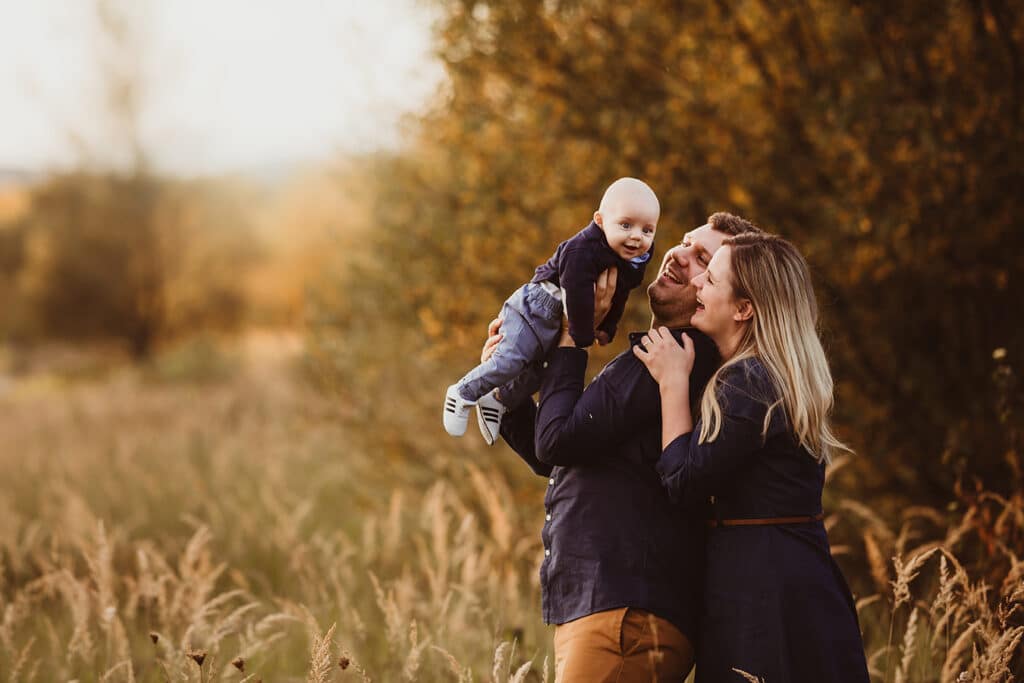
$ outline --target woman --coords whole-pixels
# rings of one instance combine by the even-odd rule
[[[707,547],[705,595],[697,654],[697,681],[743,681],[740,670],[766,681],[869,681],[853,599],[831,553],[822,520],[821,501],[825,466],[835,451],[848,450],[833,434],[828,422],[833,386],[825,355],[816,333],[817,309],[806,261],[789,242],[768,234],[745,234],[726,240],[702,275],[695,278],[698,307],[691,324],[714,340],[723,362],[703,393],[695,427],[688,397],[694,355],[692,341],[684,335],[682,347],[662,330],[652,329],[634,351],[658,382],[662,401],[662,453],[657,466],[672,499],[685,505],[713,504]]]

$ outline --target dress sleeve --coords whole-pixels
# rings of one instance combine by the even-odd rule
[[[719,391],[719,401],[722,408],[722,425],[717,438],[712,442],[697,443],[701,425],[699,421],[693,431],[679,436],[664,449],[656,467],[671,498],[678,503],[689,506],[705,503],[710,495],[716,495],[733,474],[745,464],[758,456],[764,446],[763,425],[772,394],[766,391],[764,383],[751,380],[749,373],[735,369],[722,379]],[[773,412],[773,425],[779,420]]]

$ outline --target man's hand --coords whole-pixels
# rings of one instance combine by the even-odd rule
[[[617,281],[617,268],[613,266],[602,272],[598,277],[595,284],[595,296],[594,319],[595,329],[603,322],[611,307],[612,303],[612,299],[615,292]]]
[[[504,337],[500,333],[500,328],[503,321],[501,318],[496,318],[489,323],[488,328],[488,337],[483,346],[481,354],[481,363],[485,363],[493,354],[497,346]]]
[[[615,291],[617,280],[617,268],[613,266],[600,273],[595,283],[595,297],[594,314],[595,336],[599,343],[607,343],[607,334],[596,330],[597,326],[601,324],[611,308],[612,300]],[[575,347],[575,343],[569,332],[567,316],[563,314],[562,327],[562,333],[558,343],[558,347]],[[605,342],[601,342],[601,334],[605,337]]]

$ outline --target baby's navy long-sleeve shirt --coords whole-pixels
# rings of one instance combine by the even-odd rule
[[[549,260],[537,268],[532,283],[549,281],[566,291],[564,304],[569,324],[569,332],[577,347],[587,347],[594,343],[594,285],[600,273],[612,266],[616,266],[618,271],[617,282],[610,309],[598,329],[607,333],[610,341],[615,335],[618,323],[622,316],[629,293],[642,283],[647,263],[634,263],[624,259],[612,250],[601,227],[593,222],[571,238],[561,243]]]

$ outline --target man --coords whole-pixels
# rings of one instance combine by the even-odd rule
[[[584,391],[587,350],[575,348],[572,338],[564,331],[558,347],[548,357],[538,406],[529,400],[507,415],[500,430],[505,441],[539,474],[549,478],[542,535],[545,556],[540,570],[544,621],[555,624],[556,683],[607,681],[651,681],[653,668],[657,680],[681,681],[692,668],[703,564],[703,521],[692,515],[687,517],[671,505],[653,465],[660,454],[660,403],[658,386],[629,348],[610,362]],[[648,288],[653,327],[667,326],[677,338],[685,330],[694,340],[698,356],[691,377],[691,400],[699,397],[720,359],[711,340],[688,326],[696,307],[696,291],[689,281],[704,272],[711,257],[728,236],[759,230],[748,221],[726,213],[716,213],[666,253],[656,280]],[[614,288],[614,270],[597,284],[597,306],[606,305]],[[494,322],[484,354],[496,344],[498,321]],[[631,344],[639,343],[642,333],[630,334]]]

